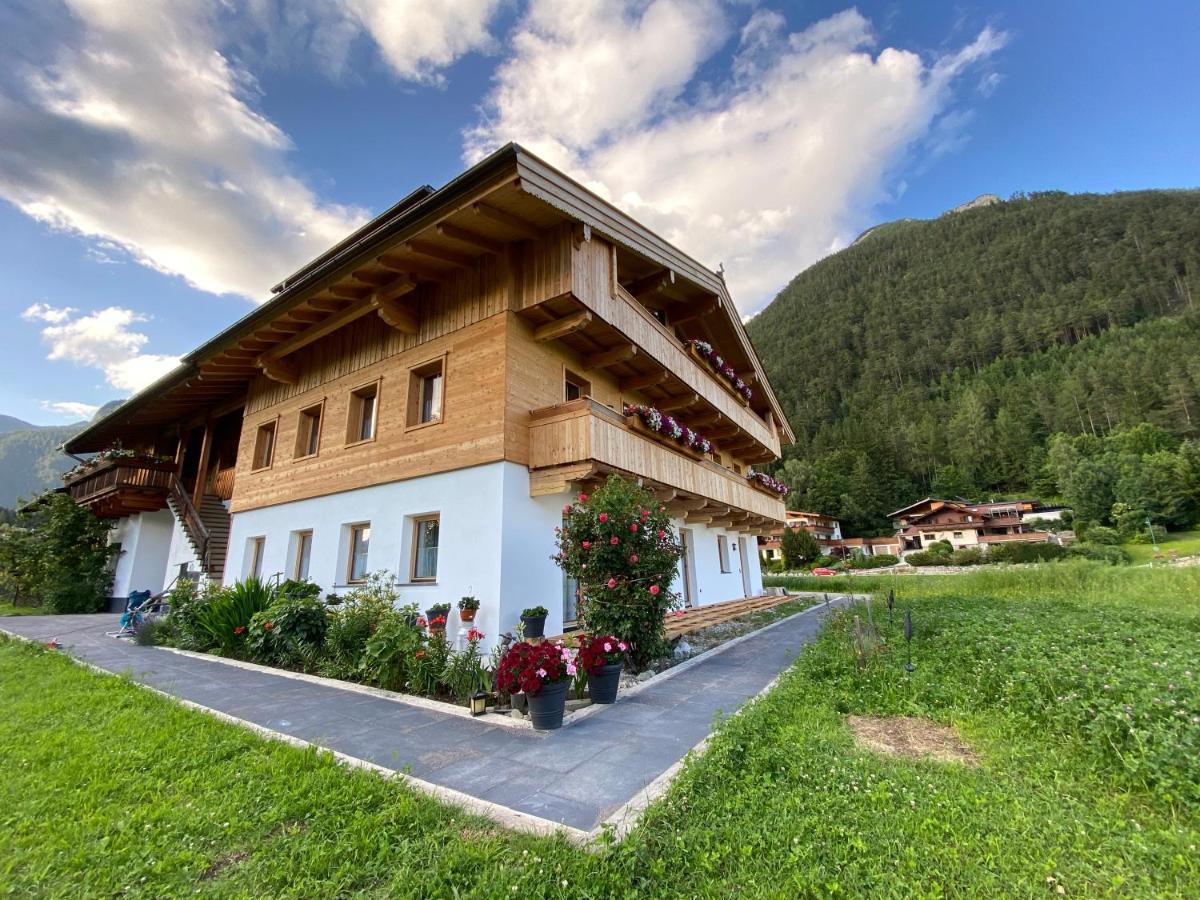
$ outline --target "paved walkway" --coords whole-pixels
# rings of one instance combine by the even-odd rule
[[[119,618],[113,615],[13,617],[0,618],[0,628],[40,642],[55,638],[76,657],[107,671],[124,674],[159,690],[256,725],[347,754],[504,807],[587,832],[601,825],[710,733],[717,713],[730,714],[769,685],[816,635],[829,608],[847,602],[837,598],[784,621],[714,653],[565,729],[543,734],[492,725],[387,699],[192,657],[105,636]]]

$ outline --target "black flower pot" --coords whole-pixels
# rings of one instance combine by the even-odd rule
[[[524,637],[529,638],[537,638],[544,637],[544,633],[546,616],[530,617],[521,616],[521,620],[524,626]]]
[[[527,700],[531,724],[535,730],[553,730],[562,727],[565,708],[566,696],[569,681],[565,680],[543,686],[536,694],[528,695]]]
[[[624,663],[618,662],[603,666],[597,673],[588,673],[588,695],[594,704],[614,704],[618,692],[620,677]]]

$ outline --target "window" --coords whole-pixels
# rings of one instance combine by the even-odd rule
[[[296,532],[296,539],[295,560],[293,570],[293,578],[297,581],[307,581],[309,577],[313,534],[312,530]]]
[[[376,382],[359,388],[352,392],[350,400],[346,442],[349,444],[372,440],[375,436],[376,430],[378,410],[379,382]]]
[[[718,535],[717,539],[718,553],[721,573],[731,573],[728,540],[725,535]]]
[[[253,457],[253,470],[269,468],[272,464],[276,432],[276,422],[272,421],[261,425],[257,428]]]
[[[412,575],[411,581],[432,581],[436,580],[440,524],[440,516],[433,515],[414,519]]]
[[[564,387],[564,400],[569,402],[591,394],[591,387],[590,382],[582,378],[569,370],[565,370]]]
[[[963,536],[963,532],[959,531],[960,532],[954,532],[952,536],[956,539],[961,539]]]
[[[368,571],[368,553],[371,528],[369,524],[350,525],[348,564],[347,569],[347,583],[363,582],[367,579]]]
[[[265,537],[259,536],[250,539],[249,554],[249,565],[247,569],[248,576],[261,580],[262,576],[263,559],[265,550]]]
[[[301,458],[315,456],[319,448],[323,404],[316,404],[300,411],[296,437],[295,458]]]
[[[410,372],[410,377],[407,422],[409,428],[433,424],[441,421],[443,416],[443,406],[445,361],[444,357],[413,368]]]

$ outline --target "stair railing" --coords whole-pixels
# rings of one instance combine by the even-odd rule
[[[209,532],[178,476],[174,473],[171,478],[170,493],[177,514],[189,538],[196,549],[205,573],[209,570]]]

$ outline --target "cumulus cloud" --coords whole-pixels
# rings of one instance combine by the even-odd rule
[[[31,6],[27,17],[44,22],[57,44],[25,46],[11,30],[6,65],[0,75],[0,133],[4,134],[0,165],[0,195],[37,220],[93,239],[101,261],[114,261],[117,248],[141,263],[214,293],[234,293],[261,301],[271,283],[341,238],[366,219],[366,211],[323,201],[288,169],[289,137],[254,108],[258,90],[252,75],[221,52],[220,24],[211,18],[220,7],[177,0],[118,3],[107,0],[66,0],[62,9]],[[394,69],[405,77],[429,79],[436,68],[483,41],[490,2],[466,0],[433,4],[346,0],[341,4],[321,4],[319,26],[325,31],[347,20],[349,29],[369,31]]]
[[[75,401],[41,401],[42,408],[47,410],[70,418],[74,420],[90,420],[99,409],[98,405]]]
[[[53,361],[63,360],[101,370],[108,384],[117,389],[130,392],[139,390],[179,365],[179,358],[175,356],[142,353],[149,337],[129,326],[146,321],[145,317],[127,308],[109,307],[82,315],[70,307],[55,307],[39,302],[28,307],[21,315],[26,321],[42,323],[42,339],[50,348],[47,358]]]
[[[534,0],[510,41],[514,53],[499,67],[478,123],[465,133],[465,157],[470,161],[513,139],[567,171],[707,264],[724,263],[733,296],[744,314],[756,311],[800,269],[841,245],[861,227],[865,210],[884,196],[885,177],[899,159],[927,135],[952,102],[952,87],[964,72],[1002,48],[1006,36],[987,28],[965,47],[930,60],[903,48],[876,49],[871,24],[855,10],[845,11],[788,34],[783,16],[769,10],[755,10],[735,34],[717,6],[668,0],[626,1],[621,13],[613,3],[579,2],[564,17],[550,0]],[[736,36],[736,50],[724,70],[714,73],[713,51]]]

